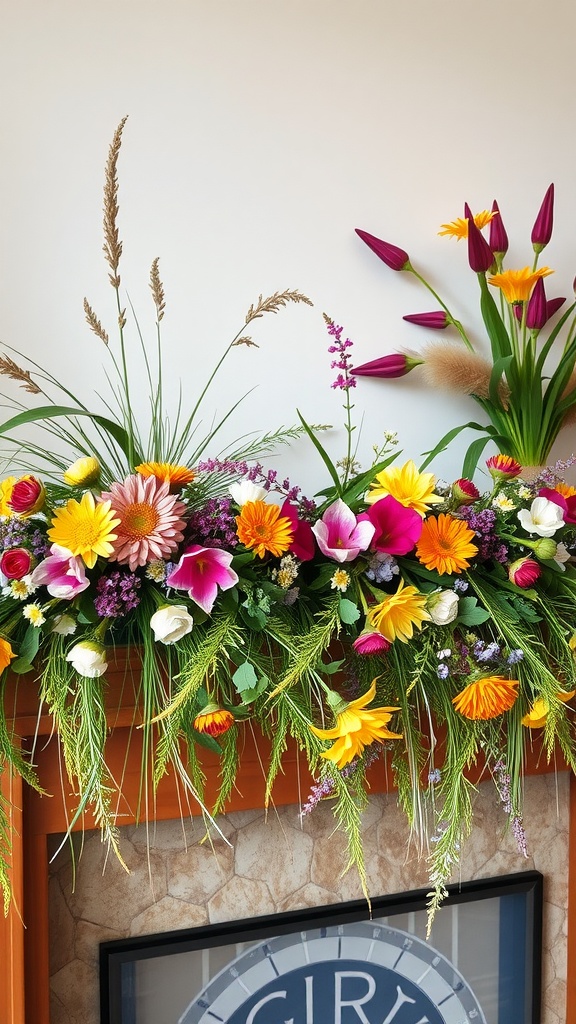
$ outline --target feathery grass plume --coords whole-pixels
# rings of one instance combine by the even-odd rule
[[[457,345],[445,342],[427,345],[423,353],[425,360],[421,370],[429,386],[488,399],[492,366],[489,360],[481,355]],[[502,403],[507,407],[509,390],[505,382],[501,381],[499,388],[499,393]]]
[[[233,346],[238,346],[243,345],[247,347],[259,347],[257,343],[253,341],[252,337],[245,335],[233,341]]]
[[[163,318],[165,310],[165,298],[163,285],[159,275],[159,271],[158,267],[159,259],[157,256],[152,263],[150,274],[150,287],[154,303],[156,307],[158,324]]]
[[[576,395],[574,393],[576,390],[576,367],[572,372],[572,373],[564,390],[561,396],[561,401],[570,396],[576,399]],[[562,422],[564,427],[576,424],[576,400],[573,406],[568,410]]]
[[[122,250],[122,242],[120,241],[116,221],[119,212],[118,201],[118,190],[117,163],[121,145],[123,129],[127,120],[127,115],[121,121],[115,132],[109,150],[105,171],[104,200],[103,212],[104,216],[104,244],[103,249],[106,259],[111,271],[109,278],[113,287],[117,289],[120,284],[120,277],[118,273],[118,268]]]
[[[86,298],[84,300],[84,309],[86,322],[90,328],[103,342],[107,347],[109,344],[109,337],[95,313]]]
[[[245,322],[247,324],[260,317],[267,312],[277,313],[281,307],[285,307],[289,302],[302,303],[313,307],[313,302],[306,296],[297,290],[286,290],[282,292],[277,292],[265,299],[260,295],[256,305],[251,305],[246,315]]]
[[[5,375],[18,382],[22,388],[31,394],[38,394],[42,393],[40,388],[34,382],[31,378],[30,371],[27,371],[17,365],[13,360],[6,356],[0,357],[0,374]]]

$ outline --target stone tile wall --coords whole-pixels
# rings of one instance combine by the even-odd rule
[[[359,898],[363,895],[354,870],[341,877],[345,864],[345,844],[335,829],[330,803],[325,801],[301,821],[298,807],[284,807],[267,814],[259,810],[231,813],[219,822],[231,846],[219,838],[204,844],[201,820],[160,822],[155,825],[123,828],[122,850],[130,875],[112,857],[106,862],[98,834],[86,834],[75,882],[69,847],[64,848],[50,868],[51,964],[51,1024],[98,1024],[98,942]],[[565,1019],[568,832],[568,774],[562,773],[526,778],[526,821],[532,825],[528,838],[530,858],[519,857],[512,835],[502,835],[503,814],[491,783],[480,784],[476,804],[476,826],[463,852],[459,878],[472,879],[535,868],[545,875],[544,1000],[542,1024],[563,1024]],[[364,834],[370,889],[373,894],[401,892],[427,885],[426,865],[406,850],[406,822],[394,795],[372,797],[365,815]]]

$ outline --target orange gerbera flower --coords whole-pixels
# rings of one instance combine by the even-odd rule
[[[331,747],[320,755],[333,762],[340,770],[354,758],[361,754],[364,748],[377,740],[399,739],[403,736],[392,732],[386,727],[394,712],[400,709],[396,707],[384,707],[368,709],[365,707],[374,699],[376,687],[375,679],[369,689],[362,697],[350,702],[342,701],[336,709],[336,726],[331,729],[321,729],[310,725],[310,730],[319,738],[325,740],[335,740]]]
[[[554,484],[553,489],[564,497],[566,498],[571,497],[576,495],[576,488],[571,486],[564,482],[559,482]]]
[[[414,626],[420,629],[423,621],[430,619],[430,615],[425,608],[427,596],[419,593],[415,587],[405,585],[401,579],[396,593],[386,598],[379,604],[370,609],[367,616],[367,626],[380,633],[391,643],[396,639],[405,642],[412,638]]]
[[[424,521],[421,536],[416,548],[417,557],[427,568],[435,570],[442,574],[451,574],[458,573],[469,567],[469,561],[478,551],[477,546],[471,542],[475,534],[464,521],[443,513],[437,517],[431,516]]]
[[[555,272],[551,268],[545,267],[537,268],[534,272],[528,266],[518,270],[507,270],[488,279],[490,284],[501,289],[507,302],[513,304],[527,301],[537,280]]]
[[[451,700],[455,708],[465,717],[472,720],[487,720],[498,716],[511,708],[517,699],[518,680],[509,680],[499,676],[488,676],[470,683],[458,694]]]
[[[203,708],[193,721],[193,728],[197,731],[215,737],[220,735],[229,730],[234,723],[235,719],[233,713],[226,709],[220,707],[214,703],[210,703]]]
[[[169,463],[152,461],[143,463],[135,467],[135,471],[144,477],[148,477],[153,476],[160,481],[169,483],[170,492],[174,493],[193,481],[195,477],[194,471],[185,466]]]
[[[240,515],[236,517],[238,539],[244,546],[255,551],[260,558],[264,558],[268,552],[277,558],[288,550],[294,538],[294,530],[290,519],[280,515],[280,509],[278,505],[269,504],[262,500],[244,502]]]
[[[468,219],[464,218],[457,218],[454,221],[441,225],[442,230],[437,233],[441,236],[447,236],[454,237],[458,240],[466,239],[468,236]],[[481,230],[493,219],[497,212],[484,210],[474,215],[474,224]]]

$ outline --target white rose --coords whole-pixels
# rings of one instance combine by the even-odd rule
[[[104,647],[99,643],[91,641],[82,641],[75,645],[67,654],[66,660],[70,662],[79,675],[90,678],[96,678],[101,676],[106,672],[108,665],[105,659],[106,652]]]
[[[243,506],[246,502],[262,500],[266,499],[268,492],[262,487],[250,480],[245,478],[239,482],[229,486],[229,491],[233,499],[238,506]]]
[[[458,614],[459,597],[456,593],[450,590],[436,591],[431,594],[427,602],[427,609],[434,624],[442,626],[446,625],[454,621]]]
[[[65,614],[60,614],[53,619],[52,626],[52,632],[62,635],[72,635],[76,630],[77,626],[76,622],[72,616]]]
[[[154,633],[154,639],[165,644],[173,644],[192,630],[193,624],[193,619],[184,605],[166,605],[159,608],[152,616],[150,620],[150,625]]]
[[[533,500],[530,510],[522,509],[518,512],[518,517],[523,528],[529,533],[548,538],[552,537],[556,531],[564,525],[564,521],[562,508],[554,502],[544,497],[538,497]]]

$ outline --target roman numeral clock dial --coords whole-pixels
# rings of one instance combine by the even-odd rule
[[[413,935],[381,924],[351,923],[325,927],[261,941],[239,955],[213,978],[182,1014],[179,1024],[470,1024],[486,1024],[486,1019],[468,983],[448,960],[429,945]]]

